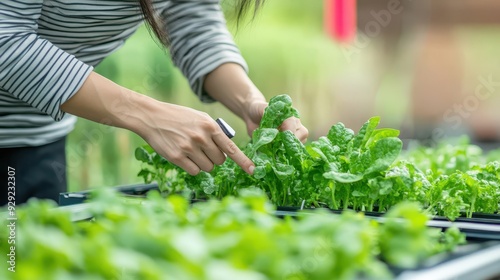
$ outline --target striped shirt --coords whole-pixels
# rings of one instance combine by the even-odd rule
[[[143,22],[137,0],[0,0],[0,147],[37,146],[53,142],[66,135],[73,129],[77,117],[61,112],[60,106],[78,91],[95,66],[112,53],[121,47]],[[224,17],[218,0],[155,0],[154,5],[155,9],[164,19],[171,43],[170,50],[174,63],[188,79],[192,89],[204,103],[212,101],[203,90],[204,76],[223,63],[232,62],[240,64],[247,70],[247,66],[227,29]]]

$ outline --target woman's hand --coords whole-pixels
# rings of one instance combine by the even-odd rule
[[[145,127],[141,130],[140,134],[152,147],[157,152],[169,161],[185,170],[187,172],[192,175],[198,174],[201,170],[209,172],[213,170],[214,165],[221,165],[226,160],[226,155],[236,162],[247,173],[252,174],[254,165],[250,159],[241,151],[233,141],[228,138],[219,126],[208,114],[186,107],[165,103],[158,102],[157,109],[152,111]]]
[[[226,155],[232,159],[248,173],[253,174],[254,164],[224,133],[215,121],[208,115],[190,108],[161,102],[119,86],[96,73],[91,73],[79,91],[60,107],[64,111],[97,122],[128,129],[136,133],[146,140],[153,148],[157,152],[171,162],[177,165],[192,175],[198,174],[200,170],[211,171],[216,164],[221,164],[226,160]]]
[[[249,102],[248,110],[246,115],[245,122],[247,127],[247,131],[250,136],[252,136],[253,131],[258,128],[266,107],[268,106],[268,103],[260,100],[257,100],[253,102]],[[282,131],[288,130],[294,133],[299,140],[303,143],[306,142],[309,134],[308,130],[301,122],[299,118],[292,117],[287,119],[280,125],[279,130]]]
[[[309,132],[307,128],[301,123],[300,119],[295,117],[293,117],[286,119],[279,127],[280,131],[284,131],[288,130],[294,133],[299,140],[303,143],[305,143],[306,142],[309,135]]]
[[[205,90],[209,93],[211,97],[223,104],[234,113],[244,120],[247,127],[247,132],[251,137],[254,130],[259,127],[265,109],[268,105],[263,95],[253,83],[240,65],[232,63],[223,64],[207,75],[204,85]],[[294,133],[301,142],[306,142],[308,135],[308,130],[302,124],[298,118],[293,117],[284,121],[280,128],[281,131],[288,130]]]

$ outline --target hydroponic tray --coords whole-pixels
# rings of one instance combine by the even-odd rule
[[[457,220],[453,222],[446,220],[441,217],[437,217],[427,222],[427,226],[445,229],[454,226],[460,229],[466,236],[467,240],[472,241],[470,240],[483,241],[496,240],[500,241],[500,221],[476,222],[472,220],[467,220],[467,218],[463,218],[459,221]],[[299,216],[299,211],[281,210],[279,206],[275,214],[280,217],[291,216]],[[368,217],[384,223],[385,218],[381,216],[383,213],[376,213],[374,216],[369,213],[364,213]],[[314,214],[314,210],[307,212],[300,212],[300,214]],[[335,214],[340,214],[341,211],[328,210]]]
[[[466,236],[469,241],[475,240],[478,241],[488,241],[495,240],[500,241],[500,214],[483,214],[477,213],[471,218],[458,218],[452,222],[443,217],[436,217],[428,221],[428,226],[445,229],[454,226],[459,228]],[[82,191],[78,192],[71,192],[61,193],[59,197],[59,205],[68,209],[75,213],[75,220],[91,218],[85,214],[85,207],[80,207],[76,206],[85,202],[91,195],[91,191]],[[154,190],[158,190],[158,184],[138,184],[136,185],[130,185],[114,187],[118,191],[124,194],[138,197],[145,196],[148,191]],[[291,216],[296,216],[305,212],[301,210],[311,210],[304,213],[313,214],[315,209],[302,209],[299,207],[277,207],[275,215],[280,217]],[[384,218],[382,217],[383,213],[377,212],[363,212],[366,216],[383,222]],[[340,214],[343,210],[334,210],[326,209],[334,214]],[[76,207],[67,207],[72,205]]]
[[[500,242],[485,242],[487,243],[474,244],[458,247],[453,254],[444,260],[440,261],[440,256],[429,258],[422,266],[417,269],[411,270],[403,270],[395,275],[397,280],[426,280],[431,279],[435,280],[440,279],[469,280],[496,280],[500,279]]]

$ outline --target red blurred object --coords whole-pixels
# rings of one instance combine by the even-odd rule
[[[356,0],[324,0],[324,21],[325,27],[327,34],[337,41],[345,43],[350,42],[355,37],[356,31]]]

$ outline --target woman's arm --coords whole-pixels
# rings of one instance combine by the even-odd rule
[[[91,73],[89,77],[77,93],[62,105],[61,109],[71,114],[97,122],[127,129],[136,133],[146,140],[157,152],[171,162],[182,168],[192,175],[198,174],[200,170],[211,171],[215,164],[222,164],[225,160],[224,153],[232,159],[248,173],[252,175],[254,166],[252,162],[223,132],[214,120],[207,114],[190,108],[162,102],[126,89],[95,73]]]
[[[226,26],[226,22],[218,0],[197,0],[195,1],[170,1],[169,5],[163,14],[170,40],[170,49],[174,63],[188,79],[193,90],[202,101],[208,102],[216,100],[220,102],[245,121],[249,135],[258,127],[267,103],[263,95],[247,76],[247,66]],[[304,143],[308,135],[308,131],[297,118],[291,118],[282,123],[281,130],[292,130]]]
[[[44,0],[1,0],[0,5],[0,87],[6,90],[14,97],[27,103],[52,117],[57,121],[62,119],[64,114],[59,107],[79,89],[93,68],[66,52],[55,46],[50,42],[41,38],[37,33],[38,23]]]
[[[212,98],[220,102],[245,121],[249,135],[258,127],[265,109],[268,105],[265,98],[249,78],[244,70],[240,65],[232,63],[227,63],[220,66],[206,76],[204,88]],[[307,141],[308,134],[308,130],[303,126],[298,118],[293,117],[284,121],[280,128],[282,130],[290,130],[303,142]]]

